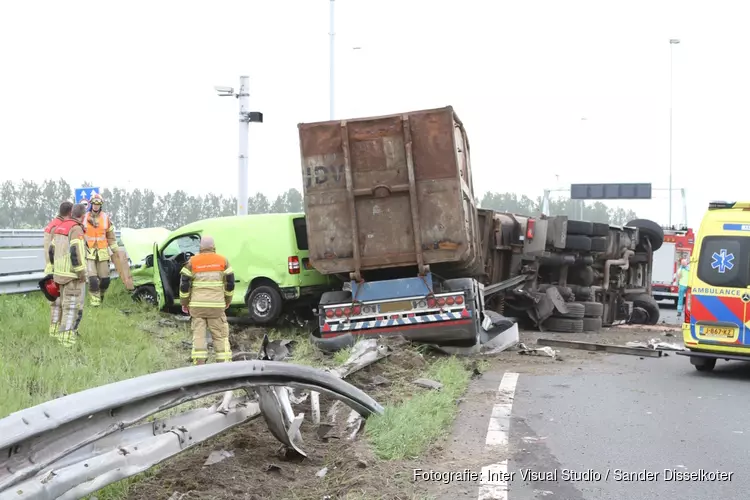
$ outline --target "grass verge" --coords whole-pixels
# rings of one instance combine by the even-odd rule
[[[438,359],[429,365],[422,376],[440,382],[443,387],[439,390],[423,390],[397,404],[386,407],[383,415],[371,417],[366,424],[366,434],[376,456],[384,460],[412,459],[418,457],[439,438],[449,431],[458,411],[457,400],[467,389],[471,375],[464,361],[453,357]]]
[[[77,345],[71,349],[64,348],[48,334],[50,312],[49,302],[39,293],[0,296],[0,385],[3,389],[3,396],[0,400],[0,418],[19,410],[68,394],[122,380],[184,365],[186,354],[180,342],[188,338],[183,328],[164,328],[155,333],[144,332],[144,327],[154,332],[158,321],[158,313],[151,307],[134,303],[120,282],[114,281],[101,308],[93,308],[86,304],[79,330],[80,337]]]

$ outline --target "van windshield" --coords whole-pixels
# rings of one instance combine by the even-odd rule
[[[306,228],[306,221],[304,217],[294,218],[293,223],[296,241],[298,250],[309,250],[308,246],[308,242]]]
[[[711,286],[743,288],[750,286],[750,237],[738,236],[707,236],[703,240],[698,263],[697,276],[700,280]]]

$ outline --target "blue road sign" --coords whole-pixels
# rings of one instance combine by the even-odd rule
[[[100,187],[88,187],[84,188],[75,188],[75,197],[76,203],[80,203],[85,200],[88,201],[92,195],[100,193]]]

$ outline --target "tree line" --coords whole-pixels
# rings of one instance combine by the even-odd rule
[[[236,214],[236,198],[213,194],[195,195],[179,190],[159,196],[149,189],[135,189],[131,191],[120,188],[104,188],[101,193],[105,200],[105,211],[111,214],[116,227],[144,228],[149,227],[163,227],[174,229],[194,221],[209,218]],[[19,182],[5,181],[0,188],[0,228],[35,229],[44,227],[56,214],[61,201],[74,198],[74,190],[64,179],[38,182],[23,180]],[[576,200],[561,199],[550,200],[550,214],[621,225],[637,217],[633,211],[619,208],[611,208],[600,202],[582,204]],[[248,214],[303,212],[303,195],[298,189],[292,188],[272,200],[262,193],[256,193],[248,198]],[[510,193],[487,192],[478,201],[479,207],[530,215],[539,214],[542,202],[541,197],[535,199]],[[93,183],[84,183],[81,187],[92,187]]]

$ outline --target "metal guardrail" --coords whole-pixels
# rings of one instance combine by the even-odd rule
[[[38,283],[46,275],[42,272],[34,272],[36,273],[18,274],[13,274],[0,276],[0,295],[9,294],[27,293],[37,291],[39,291]],[[114,265],[110,265],[111,272],[110,273],[111,278],[115,279],[119,277],[115,270]]]
[[[39,248],[43,247],[43,240],[44,234],[43,230],[39,229],[19,230],[21,229],[0,229],[0,249],[19,248]],[[115,230],[118,240],[120,237],[120,230]]]
[[[361,390],[324,370],[274,361],[236,361],[175,369],[126,380],[65,396],[12,414],[0,421],[0,499],[33,499],[44,500],[81,498],[117,481],[137,474],[213,436],[262,415],[273,435],[282,442],[290,442],[297,435],[302,416],[294,418],[286,387],[324,393],[346,404],[363,418],[384,412],[382,406]],[[225,391],[224,399],[220,405],[186,411],[173,416],[145,422],[148,417],[187,402]],[[229,391],[244,389],[247,395],[238,399]],[[263,394],[273,395],[272,400],[264,399]]]

